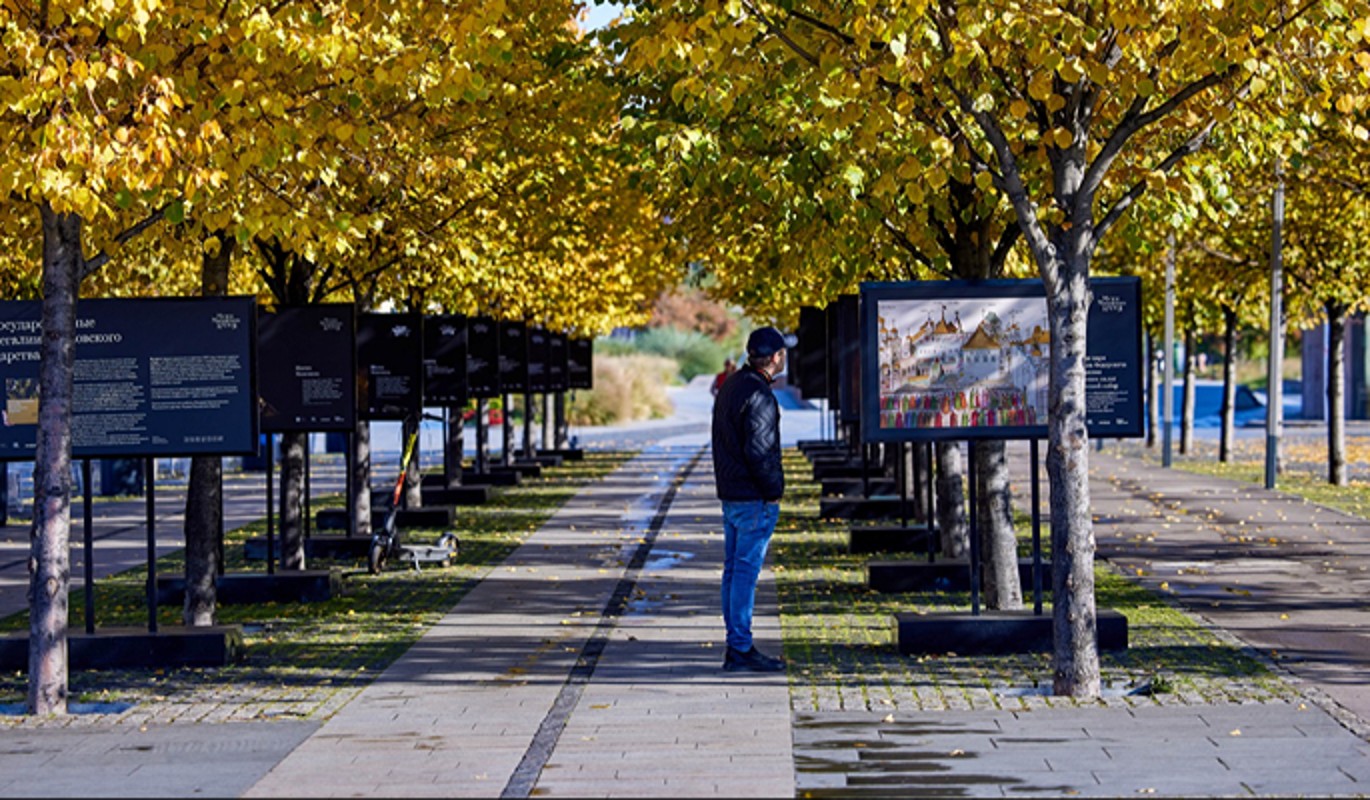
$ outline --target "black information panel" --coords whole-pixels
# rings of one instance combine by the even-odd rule
[[[499,336],[499,371],[502,393],[511,394],[521,394],[528,392],[527,333],[527,327],[524,322],[510,321],[501,321],[498,326]]]
[[[837,301],[836,330],[833,339],[837,364],[837,394],[840,398],[839,407],[839,418],[842,423],[854,424],[861,421],[861,373],[860,301],[858,295],[841,295]]]
[[[1092,296],[1087,323],[1086,382],[1087,426],[1091,436],[1106,438],[1137,438],[1145,434],[1144,405],[1144,364],[1142,330],[1141,278],[1124,278],[1095,278],[1090,281]]]
[[[568,388],[568,340],[565,334],[548,333],[548,374],[547,392],[565,392]]]
[[[462,315],[434,315],[423,317],[424,350],[424,380],[423,387],[424,403],[429,406],[442,407],[463,406],[467,400],[467,371],[468,363],[466,317]]]
[[[501,393],[499,324],[492,318],[485,316],[471,316],[467,322],[467,390],[471,398],[488,399],[498,397]]]
[[[324,304],[284,308],[259,315],[257,369],[262,431],[270,433],[289,431],[343,431],[355,428],[357,404],[355,307],[351,304]]]
[[[567,346],[567,389],[593,389],[593,340],[586,338],[569,339]]]
[[[826,362],[827,385],[828,389],[827,398],[830,409],[840,412],[841,402],[841,394],[838,390],[839,382],[839,351],[837,335],[838,329],[838,303],[835,301],[828,304],[824,309],[825,323],[825,329],[827,333]]]
[[[91,299],[78,302],[73,372],[72,455],[82,458],[140,456],[232,455],[254,453],[258,442],[254,360],[256,308],[253,298],[189,298],[185,299]],[[0,371],[5,393],[0,439],[0,459],[32,459],[37,437],[41,326],[40,301],[0,302]]]
[[[1004,281],[973,282],[947,281],[863,285],[862,333],[864,438],[872,441],[1043,438],[1047,435],[1051,343],[1044,290],[1041,281]],[[1135,437],[1143,434],[1140,280],[1136,278],[1095,278],[1089,283],[1093,297],[1087,322],[1086,369],[1087,428],[1091,436],[1107,438]]]
[[[805,399],[827,398],[827,361],[828,345],[827,318],[823,309],[812,307],[801,307],[797,337],[798,341],[791,368],[797,373],[800,392]]]
[[[545,329],[529,326],[526,330],[527,352],[527,366],[528,380],[527,391],[533,393],[546,393],[548,389],[548,358],[549,334]]]
[[[359,397],[364,398],[363,417],[370,420],[396,420],[421,412],[423,372],[422,319],[418,313],[385,314],[381,313],[363,313],[357,317],[357,342]]]

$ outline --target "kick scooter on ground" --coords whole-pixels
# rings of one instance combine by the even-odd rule
[[[449,566],[458,553],[458,539],[453,532],[444,532],[433,545],[415,545],[403,544],[396,522],[405,485],[409,464],[416,452],[420,426],[416,420],[407,439],[401,457],[398,476],[390,497],[390,504],[381,527],[373,533],[367,555],[367,567],[370,574],[379,574],[389,560],[409,563],[417,571],[421,563]],[[422,418],[439,419],[424,414]]]

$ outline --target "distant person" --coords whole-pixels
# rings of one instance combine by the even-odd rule
[[[784,660],[766,655],[755,648],[751,631],[756,585],[778,517],[779,503],[784,491],[779,424],[779,406],[770,385],[785,368],[787,338],[773,327],[754,330],[747,342],[748,363],[727,378],[717,392],[712,421],[712,446],[717,496],[721,501],[724,521],[725,551],[721,595],[722,613],[726,628],[727,647],[723,667],[725,671],[777,672],[786,669]]]
[[[737,371],[735,363],[732,359],[725,359],[723,368],[715,377],[711,387],[711,393],[715,396],[717,396],[723,385],[728,378]]]

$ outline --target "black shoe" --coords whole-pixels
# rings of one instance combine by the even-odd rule
[[[754,647],[746,651],[739,651],[729,646],[726,652],[723,670],[728,671],[780,672],[786,670],[786,663],[783,659],[767,656]]]

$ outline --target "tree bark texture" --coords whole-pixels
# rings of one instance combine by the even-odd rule
[[[1224,352],[1220,442],[1219,443],[1219,461],[1225,463],[1230,460],[1235,429],[1235,411],[1236,389],[1235,368],[1238,315],[1235,308],[1223,306],[1224,330],[1223,334]]]
[[[1348,481],[1345,432],[1346,341],[1347,304],[1329,300],[1325,305],[1329,331],[1327,378],[1328,420],[1328,481],[1337,486],[1346,486]]]
[[[216,623],[217,604],[218,544],[222,528],[221,502],[222,496],[222,457],[199,456],[192,458],[185,516],[185,596],[182,623],[187,626],[210,626]]]
[[[504,466],[512,466],[513,462],[514,443],[512,415],[511,395],[506,394],[502,396],[501,408],[503,444],[500,463]]]
[[[352,488],[351,509],[355,534],[361,537],[372,536],[372,510],[370,485],[371,473],[371,449],[370,422],[357,417],[351,452],[351,462],[348,466],[352,475]]]
[[[444,448],[443,471],[444,483],[447,488],[454,488],[461,485],[462,473],[462,467],[464,456],[464,423],[462,417],[463,408],[454,406],[446,408],[447,424],[446,428],[447,436]]]
[[[937,458],[936,497],[938,524],[942,552],[948,557],[957,558],[966,556],[969,551],[969,529],[966,508],[963,461],[959,444],[940,442],[935,445]]]
[[[1181,433],[1179,451],[1182,455],[1192,453],[1195,412],[1195,386],[1197,365],[1196,338],[1193,326],[1187,324],[1184,334],[1185,357],[1184,362],[1182,416]]]
[[[569,426],[566,414],[566,392],[559,392],[554,395],[554,419],[555,431],[554,440],[556,449],[564,449],[569,447]]]
[[[421,436],[417,435],[420,431],[421,422],[418,418],[411,420],[405,419],[402,428],[401,456],[404,452],[403,448],[407,445],[410,436],[414,434],[414,444],[407,463],[402,466],[405,472],[405,479],[404,490],[401,506],[408,509],[417,509],[422,507],[422,501],[420,459],[420,446]]]
[[[1097,643],[1097,619],[1094,578],[1095,541],[1092,529],[1086,418],[1085,367],[1087,318],[1090,297],[1087,281],[1087,262],[1082,255],[1076,263],[1058,262],[1059,273],[1047,286],[1051,348],[1048,396],[1049,414],[1046,464],[1049,482],[1053,603],[1053,692],[1059,696],[1098,697],[1101,685]]]
[[[306,569],[303,516],[304,464],[305,459],[307,432],[288,432],[281,435],[280,523],[281,555],[280,567],[284,571],[296,571]]]
[[[990,610],[1016,610],[1023,608],[1023,598],[1019,573],[1017,541],[1012,518],[1011,488],[1005,441],[984,441],[976,445],[974,472],[977,481],[978,529],[983,554],[984,602]]]
[[[68,698],[68,595],[70,580],[69,546],[72,481],[71,431],[76,310],[82,264],[82,221],[78,215],[57,213],[45,202],[41,208],[43,235],[43,285],[38,424],[34,469],[34,509],[31,532],[29,603],[30,612],[27,710],[34,715],[66,715]]]
[[[912,495],[911,508],[915,518],[930,526],[934,524],[929,506],[928,488],[931,484],[933,473],[932,445],[927,443],[913,443],[910,447],[910,453],[913,469],[909,478]]]
[[[190,627],[215,625],[216,619],[220,544],[224,535],[222,513],[222,456],[196,456],[191,461],[184,527],[185,541],[185,596],[183,610],[183,624]],[[201,295],[208,297],[222,297],[227,293],[232,255],[236,242],[235,238],[220,230],[214,235],[220,243],[219,247],[201,259]]]

